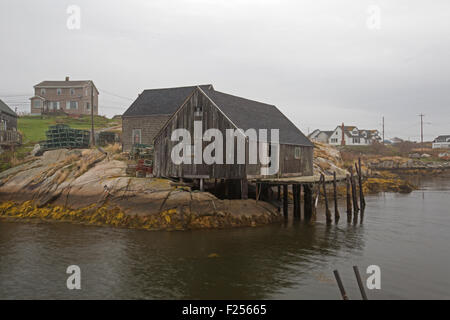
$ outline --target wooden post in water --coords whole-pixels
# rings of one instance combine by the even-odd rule
[[[348,296],[347,295],[341,279],[339,274],[338,270],[334,270],[333,272],[339,288],[341,293],[342,299],[345,300],[349,300]]]
[[[359,270],[357,266],[353,266],[353,268],[355,275],[357,279],[357,281],[361,294],[363,300],[368,300],[367,295],[365,291],[364,285],[362,280],[360,274]]]
[[[293,216],[296,221],[297,218],[298,205],[297,200],[297,185],[295,184],[292,185],[293,204]]]
[[[337,189],[336,172],[333,172],[333,182],[334,196],[334,200],[335,218],[335,223],[339,222],[340,216],[338,209],[338,200]]]
[[[309,184],[305,184],[304,186],[303,184],[304,196],[304,217],[305,221],[309,221],[311,219],[313,206],[313,200],[312,189],[310,185]]]
[[[280,201],[281,201],[281,187],[279,184],[277,187],[277,194],[278,192],[277,196],[277,200]]]
[[[350,222],[351,222],[352,218],[352,210],[351,191],[351,187],[350,178],[348,174],[347,173],[346,182],[346,200],[347,206],[347,221]]]
[[[353,167],[351,167],[350,169],[351,177],[351,181],[352,193],[353,207],[354,213],[356,216],[359,210],[357,198],[356,186],[353,171]]]
[[[288,185],[283,185],[283,214],[285,219],[288,219]]]
[[[329,209],[328,200],[327,196],[326,187],[325,178],[323,174],[322,173],[321,178],[322,182],[323,190],[325,205],[326,215],[326,219],[327,223],[331,223],[332,221],[331,217],[331,213]]]
[[[301,204],[300,200],[301,192],[301,185],[297,184],[294,184],[293,187],[294,208],[294,217],[296,220],[300,220],[301,218]]]
[[[358,171],[359,184],[360,196],[360,205],[361,211],[364,211],[366,205],[364,196],[363,191],[362,174],[361,159],[359,156],[358,161],[359,168]]]

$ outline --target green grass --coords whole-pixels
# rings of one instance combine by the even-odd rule
[[[72,128],[90,130],[91,126],[91,120],[90,116],[82,116],[79,118],[75,118],[64,116],[23,116],[18,119],[18,130],[23,134],[23,144],[26,145],[35,144],[46,139],[45,133],[50,125],[60,124],[64,124],[68,125]],[[113,120],[100,116],[94,116],[94,125],[96,129],[110,127],[119,124],[117,120]]]
[[[23,137],[21,146],[15,148],[14,152],[10,151],[5,151],[0,154],[0,172],[10,168],[16,163],[20,163],[33,148],[35,144],[46,139],[45,133],[50,125],[60,124],[64,124],[68,125],[72,128],[90,130],[91,128],[91,120],[90,116],[83,116],[79,118],[75,118],[64,116],[23,116],[18,118],[18,129],[21,133]],[[120,124],[120,120],[113,120],[100,116],[94,116],[94,123],[95,129],[100,129],[115,126]]]

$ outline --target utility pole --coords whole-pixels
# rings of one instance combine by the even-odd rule
[[[382,137],[383,141],[382,142],[384,146],[385,143],[385,124],[384,115],[382,118]]]
[[[417,115],[420,117],[421,121],[421,144],[422,154],[423,152],[423,117],[426,115],[422,114]]]
[[[95,142],[94,127],[94,90],[94,86],[92,80],[91,83],[91,145],[94,146],[95,146]]]

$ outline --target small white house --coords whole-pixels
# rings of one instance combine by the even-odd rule
[[[318,129],[316,129],[307,137],[312,141],[324,143],[329,143],[329,139],[333,131],[322,131]]]
[[[442,136],[438,136],[433,142],[432,147],[433,149],[450,148],[450,135],[440,135]]]
[[[315,130],[308,136],[310,140],[320,142],[322,142],[337,146],[343,144],[342,141],[344,138],[344,145],[356,146],[361,145],[369,145],[375,142],[381,143],[382,139],[378,130],[361,130],[354,126],[346,126],[342,125],[337,127],[332,131],[322,131],[318,129]]]
[[[342,145],[342,140],[344,139],[346,145],[365,145],[367,144],[365,139],[360,133],[357,127],[353,126],[337,126],[330,137],[329,144],[334,145]]]

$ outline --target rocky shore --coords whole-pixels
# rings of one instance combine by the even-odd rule
[[[0,173],[0,217],[12,219],[34,219],[58,221],[67,221],[86,224],[109,225],[156,230],[179,230],[205,228],[221,228],[247,226],[254,226],[281,221],[282,217],[276,208],[269,204],[252,200],[220,200],[210,193],[193,191],[188,188],[184,188],[172,186],[170,180],[151,178],[135,178],[126,175],[126,163],[96,149],[80,150],[62,150],[46,151],[42,157],[36,157],[21,165]]]
[[[430,170],[428,171],[437,170],[443,170],[450,169],[450,161],[427,161],[427,162],[419,160],[399,157],[383,157],[378,159],[372,159],[368,160],[368,167],[374,170]]]
[[[20,165],[0,173],[0,218],[67,222],[94,225],[104,225],[151,230],[177,230],[258,226],[281,221],[283,217],[273,205],[262,201],[248,200],[222,200],[207,192],[194,191],[185,186],[176,186],[166,179],[129,177],[126,172],[127,162],[117,153],[95,149],[75,150],[61,150],[46,151],[42,157],[31,157]],[[445,169],[445,164],[425,164],[420,161],[396,157],[363,159],[363,171],[371,173],[364,177],[363,187],[364,193],[392,192],[409,193],[417,187],[395,173],[395,169],[409,168],[419,170],[425,168],[432,170]],[[328,145],[316,143],[314,153],[314,175],[346,175],[351,162],[344,162],[338,149]],[[341,184],[338,188],[339,197],[346,197],[346,186]]]

